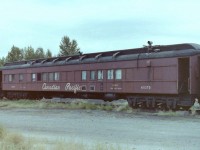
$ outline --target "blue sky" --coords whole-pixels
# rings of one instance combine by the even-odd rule
[[[76,39],[83,53],[87,53],[132,48],[142,47],[149,40],[153,41],[155,45],[160,45],[180,43],[200,43],[200,1],[196,0],[168,0],[166,1],[156,0],[77,0],[10,0],[2,1],[0,0],[0,16],[1,20],[0,25],[0,48],[1,56],[5,56],[12,46],[13,45],[23,48],[29,46],[36,48],[41,47],[45,49],[50,49],[55,56],[59,51],[59,45],[62,37],[66,35],[72,39]]]

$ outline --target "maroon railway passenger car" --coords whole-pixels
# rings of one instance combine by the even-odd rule
[[[14,62],[5,64],[5,66],[1,68],[2,91],[4,96],[10,98],[40,98],[44,97],[48,98],[53,97],[76,97],[95,98],[108,99],[110,100],[123,98],[128,100],[130,106],[135,107],[155,107],[159,105],[169,108],[175,108],[178,106],[187,107],[192,105],[195,97],[199,97],[200,91],[200,45],[194,44],[175,44],[177,45],[154,46],[150,45],[142,48],[112,51],[99,53],[95,53],[71,56],[42,59]]]

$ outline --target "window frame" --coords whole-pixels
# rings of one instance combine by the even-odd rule
[[[37,73],[37,81],[42,81],[42,73]]]
[[[60,72],[54,72],[54,81],[59,81],[60,79]]]
[[[95,70],[91,70],[90,73],[90,80],[95,80],[96,78],[96,71]]]
[[[118,80],[122,80],[122,69],[116,69],[115,72],[115,79]]]
[[[81,91],[87,91],[87,86],[86,85],[82,85],[81,87]]]
[[[81,79],[82,81],[86,81],[87,79],[87,72],[88,71],[85,70],[81,71]]]
[[[6,74],[4,74],[4,82],[7,83],[8,81],[8,75]]]
[[[43,74],[42,72],[41,78],[42,80],[41,81],[48,81],[48,73],[44,72]],[[44,79],[45,79],[46,80],[44,80]]]
[[[36,82],[37,78],[36,80],[36,73],[31,73],[31,80],[32,82]]]
[[[23,82],[24,80],[24,74],[21,74],[20,72],[19,77],[19,82]]]
[[[8,82],[13,82],[15,79],[15,74],[8,74]]]
[[[48,75],[48,81],[52,82],[53,80],[54,82],[54,72],[49,72]]]
[[[97,77],[98,75],[97,79],[99,80],[103,80],[103,75],[104,71],[102,70],[98,70],[97,73]]]
[[[95,85],[90,85],[90,91],[95,91]]]
[[[109,80],[113,80],[114,78],[114,69],[110,69],[108,70],[107,71],[107,79]]]

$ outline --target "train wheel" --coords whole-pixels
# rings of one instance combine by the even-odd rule
[[[138,108],[138,106],[136,102],[136,99],[132,97],[131,97],[127,98],[127,99],[129,106],[130,107],[134,109]]]
[[[132,107],[133,102],[131,101],[133,100],[128,99],[127,100],[129,107]]]
[[[155,109],[156,105],[155,99],[152,99],[151,102],[150,109]]]
[[[173,101],[172,110],[176,111],[174,110],[177,110],[177,104],[176,100]]]
[[[167,105],[164,103],[159,102],[159,103],[156,104],[156,107],[158,110],[165,111],[167,110]]]
[[[150,109],[151,107],[151,101],[147,100],[146,103],[146,108]]]
[[[188,111],[190,108],[190,106],[185,106],[184,105],[183,110]]]

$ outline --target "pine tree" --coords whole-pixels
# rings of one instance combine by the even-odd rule
[[[52,54],[50,50],[48,48],[45,56],[45,58],[51,58],[52,56]]]
[[[6,62],[6,58],[4,57],[3,56],[0,60],[0,66],[3,66]]]
[[[43,48],[39,47],[41,48],[37,48],[37,50],[35,52],[35,56],[36,60],[38,58],[45,58],[45,56]]]
[[[13,45],[10,52],[8,52],[8,54],[6,58],[6,61],[9,62],[18,61],[23,60],[23,50],[22,50],[19,48]]]
[[[59,44],[60,50],[59,56],[63,56],[76,55],[81,53],[76,40],[72,40],[72,42],[68,36],[64,36],[61,41],[60,46]]]
[[[25,46],[24,51],[24,59],[27,60],[35,59],[36,58],[34,49],[30,46],[26,48]]]

